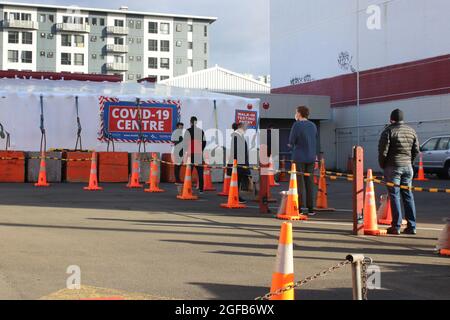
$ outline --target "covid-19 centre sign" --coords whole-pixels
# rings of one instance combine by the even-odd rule
[[[152,143],[170,143],[172,133],[175,129],[180,116],[180,103],[175,101],[146,101],[138,102],[123,101],[113,98],[100,97],[100,123],[99,140],[104,141],[112,141],[128,143],[134,143],[142,140]]]

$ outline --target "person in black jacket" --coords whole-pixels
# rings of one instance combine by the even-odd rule
[[[402,110],[396,109],[391,113],[391,124],[385,129],[381,135],[378,148],[379,160],[379,165],[384,171],[386,182],[395,183],[396,187],[388,187],[392,211],[393,220],[391,228],[387,229],[389,234],[399,235],[402,223],[401,202],[402,198],[405,211],[405,215],[408,222],[408,227],[402,233],[407,234],[416,235],[416,212],[414,196],[411,190],[400,189],[399,185],[411,187],[414,174],[413,165],[414,161],[420,152],[418,138],[415,130],[408,126],[404,122],[404,116]]]
[[[187,129],[183,139],[184,143],[185,161],[189,160],[192,165],[196,168],[198,174],[199,182],[199,191],[202,195],[204,189],[203,168],[203,153],[207,144],[204,131],[197,126],[198,119],[196,117],[192,117],[190,121],[191,127]]]
[[[248,168],[244,168],[241,166],[249,167],[249,153],[248,144],[245,137],[246,125],[245,123],[238,123],[235,128],[237,129],[232,133],[231,146],[231,155],[229,159],[229,163],[232,164],[236,159],[238,164],[238,188],[240,189],[242,184],[246,183],[248,181],[248,177],[252,174]],[[246,200],[239,196],[239,202],[242,204],[246,203]]]

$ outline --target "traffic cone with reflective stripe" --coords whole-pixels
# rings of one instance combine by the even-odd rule
[[[425,175],[423,160],[423,155],[424,154],[420,153],[420,159],[419,164],[418,177],[415,179],[413,180],[418,181],[427,181],[430,180],[426,178]]]
[[[186,166],[184,182],[181,195],[178,195],[177,198],[181,200],[198,200],[198,197],[193,195],[192,184],[192,171],[190,162],[189,158]]]
[[[40,167],[39,171],[38,182],[36,183],[35,184],[36,187],[48,187],[51,185],[47,182],[46,165],[46,156],[44,150],[41,154]]]
[[[277,215],[277,219],[288,220],[307,220],[308,217],[299,213],[299,204],[298,197],[296,164],[293,162],[291,169],[291,174],[289,190],[287,196],[286,204],[285,208],[285,212]]]
[[[323,158],[320,162],[320,176],[319,180],[317,197],[316,202],[316,206],[315,210],[321,212],[325,212],[336,211],[336,209],[328,207],[328,198],[327,189],[326,172],[325,161]]]
[[[239,199],[238,179],[237,164],[237,160],[234,160],[232,174],[228,199],[228,203],[224,204],[219,205],[223,208],[234,209],[239,209],[246,208],[246,205],[242,204],[240,204]]]
[[[158,169],[157,158],[156,154],[153,154],[152,157],[153,160],[150,163],[150,175],[148,185],[149,183],[149,188],[144,190],[145,192],[152,193],[161,193],[165,191],[159,188],[159,174]]]
[[[272,276],[272,282],[270,292],[274,293],[286,287],[294,284],[294,271],[293,248],[292,223],[286,222],[282,224],[274,272]],[[270,297],[271,300],[294,300],[294,289],[290,289],[280,294]]]
[[[286,170],[286,157],[284,157],[283,160],[280,161],[280,170],[279,181],[282,182],[289,182],[289,178],[287,173]]]
[[[204,191],[216,191],[216,190],[213,185],[212,180],[211,173],[211,169],[206,163],[204,166]]]
[[[269,186],[272,187],[280,186],[280,184],[276,183],[275,178],[275,171],[274,169],[273,160],[271,156],[269,159]]]
[[[377,222],[377,213],[375,195],[375,191],[374,187],[372,170],[369,168],[367,176],[366,189],[364,203],[364,231],[365,235],[377,236],[386,235],[388,230],[379,230]]]
[[[448,219],[447,218],[446,224],[439,238],[438,242],[437,249],[440,255],[446,256],[450,256],[450,220]]]
[[[223,191],[217,194],[220,196],[228,196],[229,194],[230,185],[231,181],[231,177],[228,174],[228,170],[226,167],[224,170],[224,174]]]
[[[83,189],[89,191],[99,191],[104,189],[98,185],[97,170],[97,155],[95,151],[92,154],[91,166],[90,173],[89,183],[88,187],[84,187]]]
[[[379,207],[377,215],[378,219],[378,224],[381,225],[386,225],[391,226],[393,218],[392,217],[392,210],[389,195],[382,195],[381,198],[380,205],[380,209]],[[403,219],[402,224],[403,225],[407,225],[407,221]]]
[[[132,158],[132,172],[131,174],[129,183],[127,184],[127,188],[141,188],[144,186],[140,184],[140,167],[139,154],[137,153],[133,153]]]

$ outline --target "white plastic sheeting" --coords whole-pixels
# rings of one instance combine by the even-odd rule
[[[221,146],[226,143],[225,131],[231,127],[235,119],[236,110],[246,110],[249,104],[253,105],[253,110],[259,111],[259,100],[226,95],[197,90],[183,89],[157,85],[130,83],[102,83],[75,81],[32,80],[18,79],[0,79],[0,121],[11,136],[11,149],[30,151],[39,150],[41,133],[40,128],[40,95],[44,97],[44,106],[45,126],[47,138],[47,149],[75,148],[77,128],[76,116],[75,97],[79,96],[79,114],[81,119],[83,148],[106,151],[106,144],[98,140],[100,127],[99,104],[99,96],[118,98],[122,101],[135,101],[137,97],[143,100],[176,100],[181,102],[181,120],[188,127],[190,116],[197,116],[203,129],[215,129],[217,120],[217,128],[223,132],[223,140],[219,139]],[[148,144],[146,149],[155,152],[170,152],[171,148],[170,144]],[[115,142],[115,150],[133,152],[138,148],[136,143],[119,143]],[[217,106],[217,118],[214,109],[214,99]],[[4,140],[0,140],[0,150],[4,145]]]

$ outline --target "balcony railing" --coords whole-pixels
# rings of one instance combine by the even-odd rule
[[[86,24],[65,23],[64,23],[57,23],[56,25],[56,29],[57,31],[68,32],[90,33],[90,26]]]
[[[30,29],[35,30],[39,29],[39,23],[35,21],[21,20],[3,20],[2,23],[2,27],[5,28],[9,28],[26,29]]]
[[[129,31],[129,28],[125,27],[109,26],[106,28],[106,32],[109,34],[122,35],[128,35]]]
[[[128,45],[120,45],[110,44],[106,46],[106,50],[107,52],[122,53],[128,53],[129,49]]]
[[[128,71],[129,68],[128,63],[107,63],[106,65],[106,69],[109,71]]]

